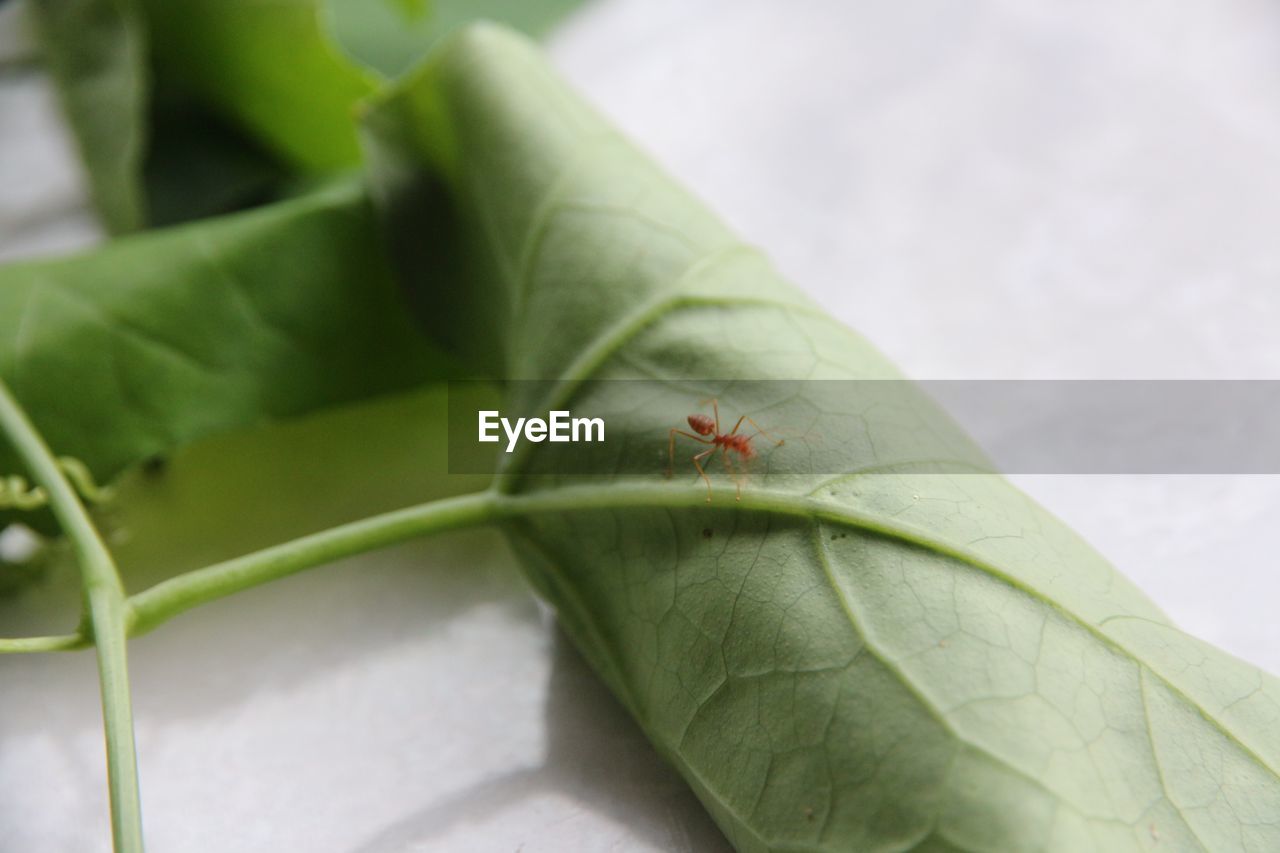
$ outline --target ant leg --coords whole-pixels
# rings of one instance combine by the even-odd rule
[[[724,455],[724,462],[726,470],[736,486],[736,495],[735,500],[740,501],[741,497],[742,483],[743,473],[735,469],[730,458],[730,454],[727,450]]]
[[[693,456],[692,460],[700,475],[706,484],[708,489],[707,498],[708,504],[712,499],[712,492],[711,481],[700,463],[702,459],[707,458],[715,452],[717,448],[714,446]]]
[[[754,438],[757,435],[763,435],[769,440],[775,442],[775,446],[780,446],[785,443],[785,439],[777,439],[762,428],[753,419],[746,415],[742,415],[735,424],[734,428],[730,431],[729,435],[733,435],[737,433],[744,421],[750,424],[758,431],[750,437]]]
[[[712,405],[714,413],[715,427],[716,435],[721,434],[720,419],[718,409],[718,398],[712,397],[699,401],[699,406],[705,406],[708,402]]]
[[[757,434],[765,436],[769,441],[775,442],[775,446],[781,446],[785,443],[785,439],[776,439],[762,428],[752,419],[744,415],[743,418],[757,430]]]
[[[712,443],[710,440],[695,434],[676,428],[671,428],[669,435],[669,464],[665,476],[669,478],[674,474],[674,439],[677,434],[684,436],[704,444]]]

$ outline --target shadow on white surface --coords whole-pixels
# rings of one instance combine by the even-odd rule
[[[535,602],[496,536],[475,533],[405,546],[271,585],[187,615],[133,644],[132,661],[148,839],[154,850],[449,851],[602,849],[712,851],[729,848],[701,806]],[[0,659],[0,779],[23,780],[0,799],[0,849],[35,852],[108,849],[100,725],[92,657],[81,655]],[[0,624],[14,607],[22,601],[0,605]]]
[[[544,715],[548,739],[546,754],[538,765],[518,769],[437,801],[385,828],[351,853],[388,853],[412,849],[437,849],[433,844],[459,829],[487,821],[518,803],[550,797],[573,803],[582,815],[567,814],[562,820],[568,822],[591,815],[607,817],[610,822],[629,829],[633,845],[653,850],[728,851],[731,847],[671,768],[654,761],[653,751],[637,727],[558,628],[552,642],[552,667]],[[563,837],[531,838],[520,848],[527,851],[562,849]]]

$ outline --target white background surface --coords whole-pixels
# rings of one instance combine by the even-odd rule
[[[1280,378],[1280,5],[1256,0],[1207,3],[890,0],[850,3],[833,0],[604,0],[577,16],[552,42],[554,60],[585,93],[831,311],[872,339],[913,376],[931,378]],[[717,850],[717,831],[552,627],[495,538],[479,535],[416,545],[286,581],[192,613],[133,646],[147,831],[154,851],[406,851]],[[1280,671],[1280,630],[1272,612],[1280,594],[1273,529],[1280,507],[1280,477],[1016,477],[1035,496],[1084,534],[1187,629],[1271,671]],[[92,659],[85,655],[0,661],[0,850],[39,852],[106,849],[101,740]],[[92,241],[94,233],[46,84],[7,68],[0,77],[0,258],[41,253]],[[0,54],[20,47],[11,4],[0,11]],[[12,609],[0,609],[0,634],[18,623]]]

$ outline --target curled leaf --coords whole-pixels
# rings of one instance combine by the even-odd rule
[[[854,396],[835,401],[753,399],[750,380],[863,379],[898,375],[865,341],[814,307],[569,91],[528,43],[498,28],[474,26],[449,42],[424,69],[372,106],[364,134],[403,264],[456,273],[448,289],[421,279],[419,301],[437,315],[441,339],[500,377],[550,379],[548,397],[521,406],[607,412],[635,459],[653,459],[651,477],[560,477],[552,445],[542,444],[510,465],[501,484],[519,507],[506,529],[527,571],[584,653],[741,850],[981,850],[1280,849],[1280,686],[1274,678],[1176,630],[1150,601],[1064,526],[982,463],[924,399],[889,412]],[[835,444],[841,474],[816,473],[805,453],[780,451],[738,504],[722,478],[710,506],[687,484],[661,479],[667,432],[688,409],[641,411],[597,380],[639,378],[664,387],[688,407],[711,393],[736,412],[768,411],[779,421],[818,416],[834,432],[856,419],[868,440]],[[956,453],[952,473],[936,473],[938,459],[912,459],[910,436],[923,425]],[[450,228],[448,241],[424,248],[425,225]]]

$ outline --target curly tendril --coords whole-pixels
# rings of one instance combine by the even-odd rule
[[[38,486],[32,486],[26,478],[16,475],[0,477],[0,510],[32,511],[47,506],[48,496],[45,490]],[[114,488],[98,486],[87,466],[81,461],[73,457],[60,457],[57,461],[64,474],[84,500],[91,504],[102,504],[114,497]]]

